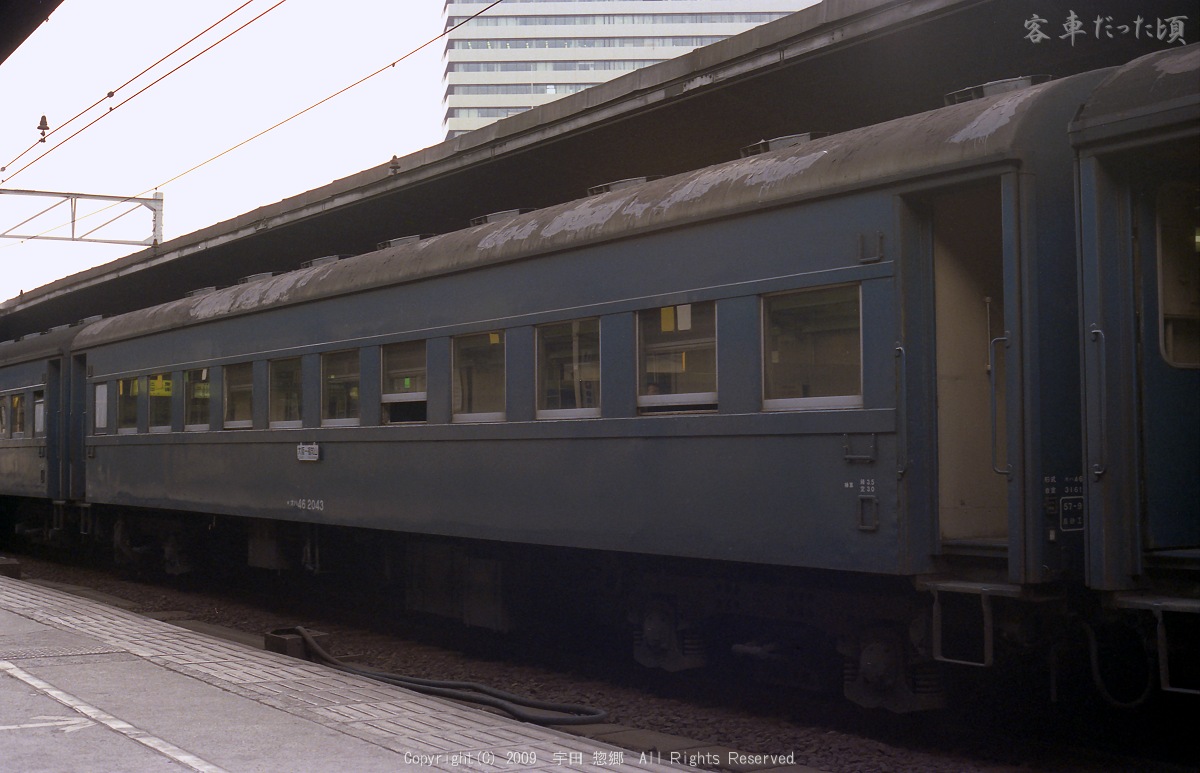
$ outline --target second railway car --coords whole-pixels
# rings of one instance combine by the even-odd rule
[[[403,243],[84,325],[44,358],[69,371],[51,395],[63,434],[57,458],[86,491],[4,490],[89,505],[88,532],[128,555],[161,555],[170,571],[183,571],[204,540],[233,533],[255,567],[324,570],[354,562],[402,581],[406,606],[504,630],[523,613],[531,594],[631,623],[636,658],[671,671],[700,665],[722,650],[787,661],[794,672],[840,657],[846,695],[861,704],[908,711],[940,704],[944,667],[988,667],[1012,649],[1055,650],[1080,623],[1091,634],[1118,618],[1156,642],[1162,686],[1192,690],[1182,646],[1195,645],[1198,554],[1196,498],[1174,502],[1195,484],[1196,449],[1177,431],[1195,422],[1196,261],[1179,234],[1195,226],[1196,47],[1097,72],[1024,88],[438,236]],[[1158,340],[1183,360],[1152,363],[1124,303],[1154,304],[1153,276],[1165,283]],[[29,400],[30,367],[8,358],[0,388]],[[1144,252],[1169,240],[1181,253],[1151,268]],[[1133,97],[1128,81],[1154,71],[1153,89]],[[1150,145],[1160,166],[1128,164]]]

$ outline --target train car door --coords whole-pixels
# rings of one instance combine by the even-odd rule
[[[73,355],[69,378],[69,422],[66,428],[66,439],[65,446],[67,457],[66,471],[68,484],[68,499],[81,503],[85,498],[85,443],[91,419],[87,411],[87,372],[86,355]]]
[[[1140,349],[1137,390],[1140,406],[1141,475],[1143,480],[1143,549],[1152,553],[1200,547],[1200,307],[1200,188],[1193,177],[1145,184],[1137,197],[1137,243],[1135,266],[1141,311]]]
[[[1200,268],[1197,173],[1194,145],[1189,153],[1144,149],[1133,163],[1129,159],[1086,156],[1081,159],[1082,286],[1084,291],[1084,336],[1087,492],[1089,521],[1088,584],[1097,589],[1118,590],[1132,588],[1150,560],[1193,557],[1200,548],[1200,356]]]
[[[1004,556],[1009,544],[1010,471],[1007,461],[1009,441],[1007,411],[1009,356],[1014,347],[1006,324],[1004,266],[1000,184],[994,181],[937,195],[931,201],[934,310],[937,476],[936,488],[938,533],[941,553],[970,552]]]
[[[53,501],[61,500],[63,496],[63,483],[61,471],[62,433],[61,435],[62,402],[63,396],[61,359],[52,359],[47,362],[43,390],[34,393],[34,433],[44,444],[40,453],[44,458],[44,472],[47,498]]]

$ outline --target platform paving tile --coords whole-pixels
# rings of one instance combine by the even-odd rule
[[[276,653],[252,650],[82,599],[0,578],[0,606],[62,631],[93,638],[89,644],[78,638],[71,643],[79,648],[134,654],[165,668],[395,751],[398,755],[427,754],[427,762],[406,767],[441,770],[594,770],[598,758],[606,771],[662,771],[680,768],[639,759],[637,754],[604,743],[541,727],[521,724],[505,717],[325,668]],[[522,754],[537,764],[515,765],[510,761]],[[637,765],[624,765],[621,759],[638,761]]]
[[[247,684],[243,688],[265,697],[277,697],[281,699],[297,701],[307,706],[333,706],[354,703],[372,703],[395,704],[402,707],[401,711],[412,711],[412,704],[406,701],[397,701],[395,692],[381,689],[347,687],[325,690],[313,690],[278,682],[256,684]]]
[[[385,703],[352,703],[318,708],[313,710],[314,714],[339,722],[350,722],[392,718],[403,716],[405,712]]]

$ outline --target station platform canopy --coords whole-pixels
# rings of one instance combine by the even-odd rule
[[[231,285],[243,276],[296,269],[303,262],[331,254],[360,254],[387,240],[412,234],[443,233],[467,227],[472,217],[513,209],[543,207],[582,197],[590,187],[627,178],[673,174],[737,158],[741,149],[766,139],[806,132],[840,132],[943,106],[948,93],[1025,74],[1059,77],[1124,63],[1168,45],[1147,33],[1107,35],[1095,12],[1071,0],[825,0],[815,6],[670,61],[648,67],[409,155],[68,277],[0,303],[0,341],[96,315],[112,315],[179,298],[195,288]],[[1134,8],[1118,3],[1100,13],[1126,15],[1112,24],[1185,16],[1188,42],[1194,42],[1198,22],[1194,0],[1143,0]],[[1082,39],[1060,37],[1072,13],[1084,22]]]

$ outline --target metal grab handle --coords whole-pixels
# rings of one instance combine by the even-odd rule
[[[1094,322],[1090,328],[1091,340],[1099,345],[1098,369],[1099,393],[1099,404],[1096,413],[1099,426],[1099,448],[1097,454],[1099,460],[1091,465],[1091,472],[1095,480],[1099,480],[1105,473],[1107,468],[1105,454],[1107,447],[1107,423],[1105,414],[1108,405],[1107,394],[1106,339],[1104,333]]]
[[[997,410],[997,395],[995,357],[995,348],[997,343],[1003,342],[1007,347],[1008,339],[1006,335],[992,339],[988,348],[988,371],[990,387],[991,421],[991,444],[992,466],[994,472],[1001,475],[1011,476],[1013,467],[1009,463],[1003,468],[998,467],[997,452],[998,431]]]
[[[898,393],[897,406],[897,413],[898,419],[896,428],[897,434],[897,479],[903,478],[907,468],[907,401],[908,397],[906,351],[898,341],[895,348]]]

